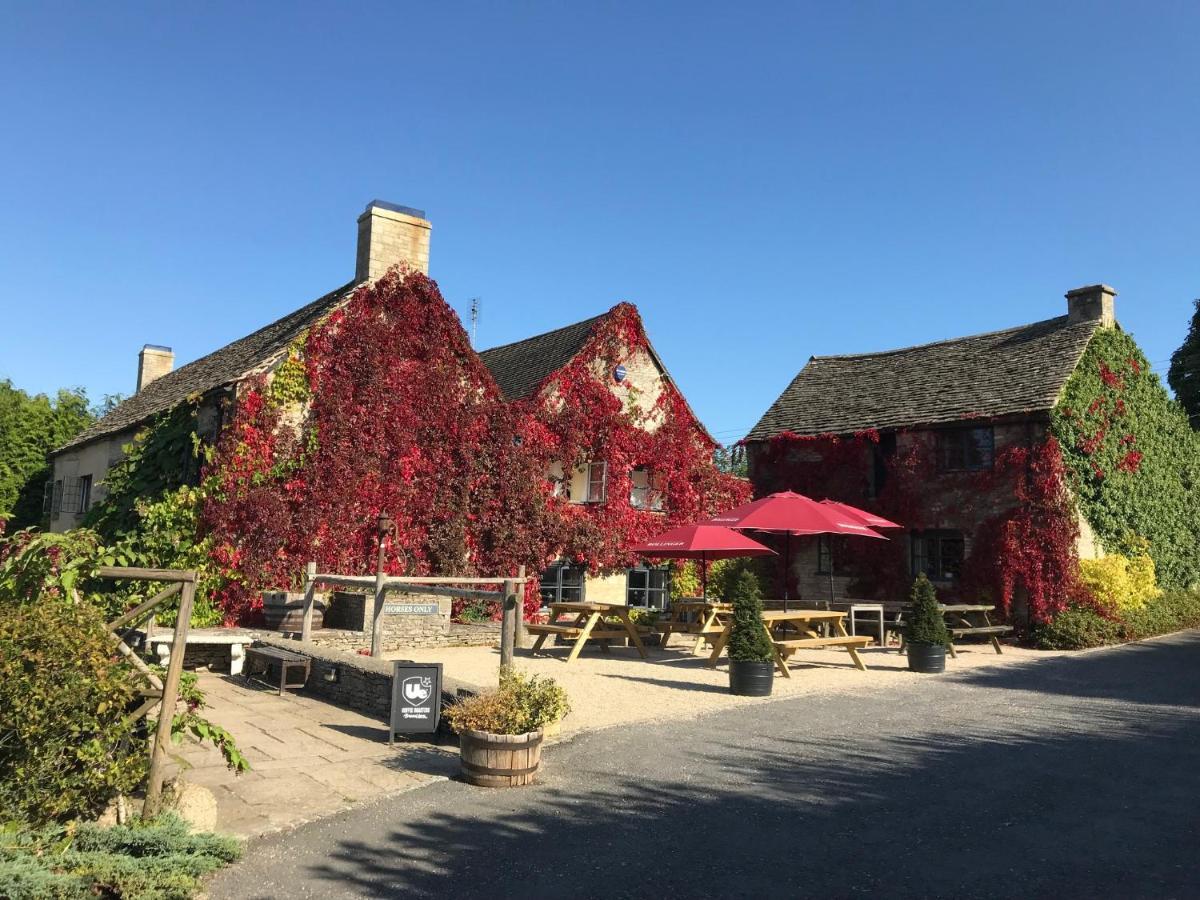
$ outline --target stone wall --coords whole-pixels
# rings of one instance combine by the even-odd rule
[[[498,622],[475,625],[451,622],[451,599],[427,594],[389,593],[386,598],[383,617],[383,651],[388,652],[406,649],[469,646],[493,646],[499,643],[500,635]],[[340,591],[333,594],[325,620],[326,627],[312,632],[312,643],[352,651],[371,647],[370,619],[365,613],[374,599],[363,593]],[[403,608],[423,608],[437,608],[433,613],[399,611]]]

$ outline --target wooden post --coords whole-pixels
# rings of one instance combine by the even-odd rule
[[[305,592],[302,624],[301,641],[308,642],[311,638],[313,609],[315,596],[316,574],[316,561],[311,561],[306,564],[305,579]]]
[[[514,594],[514,581],[506,580],[503,585],[503,592],[501,630],[501,670],[511,667],[513,662],[513,649],[515,634],[515,620],[517,611],[516,598]]]
[[[196,587],[196,573],[190,573],[191,579],[183,582],[174,634],[171,657],[163,685],[162,698],[152,752],[143,813],[143,818],[151,818],[159,812],[165,764],[171,741],[171,731],[185,651]]]
[[[514,639],[514,648],[523,649],[526,643],[526,632],[524,614],[524,605],[527,587],[525,581],[526,569],[523,565],[519,567],[518,574],[519,583],[516,622],[516,629]]]
[[[390,517],[385,513],[381,512],[378,517],[377,524],[378,545],[371,647],[371,657],[379,657],[382,652],[383,613],[385,592],[385,583],[386,577],[384,573],[385,559],[385,540],[392,529],[393,523]]]

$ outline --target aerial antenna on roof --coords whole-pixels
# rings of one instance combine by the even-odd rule
[[[470,315],[471,321],[471,343],[472,347],[476,347],[477,326],[480,315],[480,298],[472,298]]]

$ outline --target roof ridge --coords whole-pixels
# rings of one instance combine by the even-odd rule
[[[513,347],[526,343],[546,338],[557,333],[595,322],[607,315],[611,310],[586,319],[555,328],[526,338],[477,351],[480,354],[488,353]]]
[[[1059,322],[1069,318],[1066,314],[1060,316],[1025,324],[938,340],[930,342],[883,350],[855,353],[820,355],[812,355],[809,360],[860,359],[870,357],[882,356],[935,347],[973,339],[990,337]]]

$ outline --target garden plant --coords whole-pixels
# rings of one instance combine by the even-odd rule
[[[905,635],[909,670],[930,673],[944,671],[946,648],[950,641],[950,635],[945,624],[943,614],[939,608],[934,587],[924,573],[920,573],[914,581],[909,596],[911,607],[909,612]]]
[[[765,696],[770,694],[774,675],[774,658],[772,644],[764,628],[762,617],[763,609],[758,582],[751,570],[743,570],[734,582],[729,597],[733,606],[733,621],[727,649],[730,663],[730,689],[732,693],[750,696]]]

